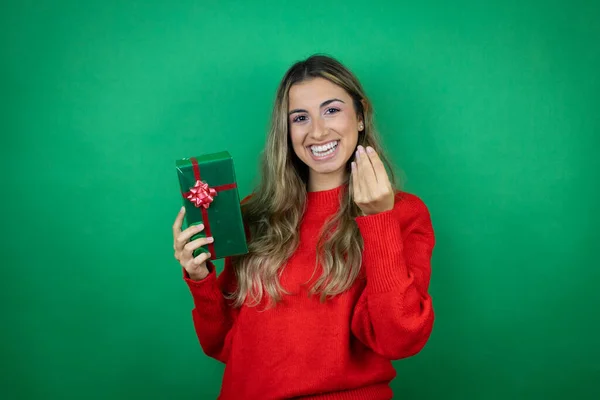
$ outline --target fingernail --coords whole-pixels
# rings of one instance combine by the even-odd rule
[[[365,151],[363,146],[362,145],[357,148],[359,148],[359,152],[361,153],[365,153],[363,152]]]
[[[366,152],[373,153],[374,151],[374,149],[370,146],[368,146],[366,150],[368,151]]]
[[[358,161],[359,157],[359,151],[356,151],[355,156],[355,157]]]
[[[179,212],[181,213],[185,211],[185,208],[186,207],[182,206]]]
[[[203,224],[199,224],[198,226],[197,224],[197,230],[200,231],[204,229],[204,225]]]
[[[208,254],[207,252],[207,257],[210,258],[212,256],[210,252]]]
[[[357,163],[353,162],[351,164],[352,169],[355,170],[356,168],[356,164]]]
[[[213,237],[209,237],[208,239],[207,237],[207,241],[210,243],[211,243],[215,240],[214,239]]]

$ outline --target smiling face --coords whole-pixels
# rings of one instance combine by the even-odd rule
[[[290,137],[294,151],[301,161],[309,167],[309,191],[332,189],[342,184],[347,173],[346,165],[356,149],[358,138],[358,132],[363,129],[363,120],[356,112],[352,97],[341,87],[324,78],[313,78],[293,85],[289,91],[288,117]]]

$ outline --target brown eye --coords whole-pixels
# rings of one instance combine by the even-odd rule
[[[304,115],[300,115],[296,117],[294,117],[292,121],[295,122],[302,122],[306,120],[306,116]]]

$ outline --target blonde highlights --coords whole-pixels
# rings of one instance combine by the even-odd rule
[[[364,129],[358,134],[358,145],[374,147],[387,169],[393,186],[395,187],[395,175],[383,151],[373,122],[372,107],[356,77],[336,59],[322,55],[315,55],[293,65],[283,77],[277,91],[271,118],[271,123],[262,157],[261,180],[242,208],[245,223],[249,231],[249,254],[231,259],[236,278],[235,290],[227,295],[236,307],[243,305],[257,306],[266,295],[272,304],[277,303],[286,292],[280,284],[279,275],[287,261],[297,248],[299,240],[298,230],[305,210],[307,194],[308,168],[295,154],[289,139],[288,114],[289,90],[294,84],[321,76],[344,89],[352,98],[356,114],[364,120]],[[320,266],[322,273],[310,289],[311,294],[320,296],[321,302],[350,288],[360,274],[363,243],[355,219],[361,212],[352,199],[349,160],[346,166],[347,171],[345,184],[340,197],[340,207],[336,214],[325,223],[318,242],[315,270]]]

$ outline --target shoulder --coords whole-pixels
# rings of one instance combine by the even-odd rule
[[[252,197],[253,195],[254,194],[250,194],[242,198],[241,202],[239,203],[242,205],[246,204]]]
[[[394,210],[401,223],[402,227],[406,229],[411,228],[416,228],[433,233],[433,229],[431,219],[431,215],[428,207],[424,201],[417,195],[403,191],[396,191],[395,198]]]
[[[429,211],[428,207],[425,203],[420,197],[415,194],[403,191],[399,191],[397,190],[395,194],[395,201],[394,208],[404,214],[418,214],[425,214],[429,215]]]
[[[240,205],[241,205],[243,209],[247,209],[248,207],[253,208],[256,206],[256,202],[259,201],[259,197],[260,197],[256,192],[252,191],[250,193],[246,193],[245,196],[244,196],[240,194]]]

